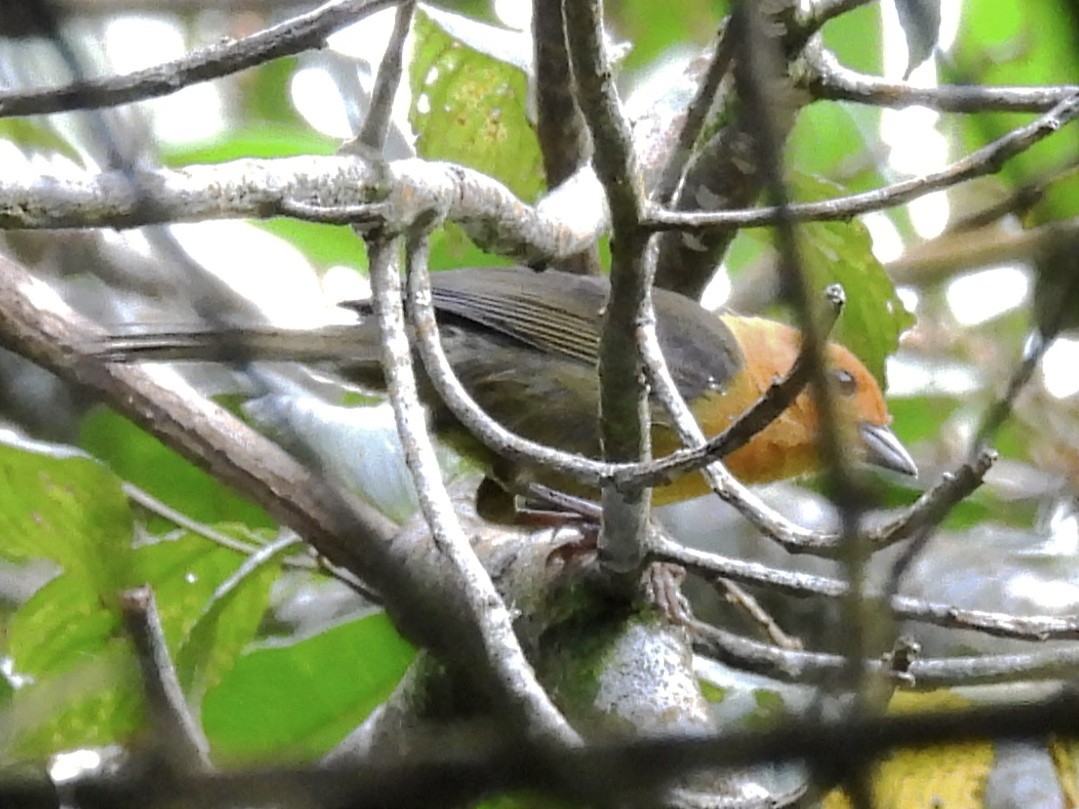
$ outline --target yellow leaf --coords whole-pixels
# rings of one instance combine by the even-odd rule
[[[896,750],[890,753],[873,769],[871,780],[875,809],[981,809],[986,782],[994,761],[994,749],[991,741],[979,741],[940,747]],[[966,699],[944,690],[926,694],[899,692],[893,697],[888,713],[941,712],[969,705]],[[822,802],[822,809],[852,809],[853,805],[844,790],[840,788],[827,794]]]

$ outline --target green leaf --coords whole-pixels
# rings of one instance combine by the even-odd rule
[[[758,688],[751,693],[756,710],[745,719],[745,726],[750,729],[754,729],[762,731],[779,726],[780,722],[788,716],[789,712],[783,694],[777,691],[764,688]]]
[[[70,573],[87,582],[95,595],[115,592],[122,576],[122,565],[132,536],[133,526],[131,511],[118,479],[101,464],[70,447],[25,441],[18,443],[0,443],[0,557],[16,561],[45,557],[60,564]]]
[[[291,125],[275,124],[271,126],[262,125],[229,130],[216,139],[191,145],[174,145],[163,150],[163,161],[170,166],[180,166],[197,163],[212,164],[245,158],[272,158],[305,155],[333,155],[340,144],[336,140],[312,130],[297,122]]]
[[[528,77],[523,69],[467,46],[424,12],[417,11],[414,23],[416,47],[410,70],[410,83],[413,99],[409,119],[417,135],[417,150],[423,158],[455,162],[474,168],[500,180],[525,202],[532,202],[543,188],[541,156],[533,128],[527,117]],[[508,34],[502,29],[484,26],[493,42]],[[453,15],[443,14],[440,18],[453,19]]]
[[[830,20],[823,29],[824,45],[837,56],[841,63],[855,70],[873,75],[880,75],[883,70],[882,26],[879,9],[876,4],[865,4]]]
[[[925,395],[892,397],[889,401],[889,407],[894,419],[892,428],[907,447],[923,441],[930,442],[939,439],[943,424],[949,420],[961,403],[952,395]]]
[[[885,359],[897,350],[901,333],[914,324],[914,318],[896,295],[894,285],[882,266],[871,253],[869,236],[860,223],[813,223],[802,228],[802,257],[814,292],[821,293],[829,284],[840,283],[846,291],[847,303],[832,336],[837,341],[854,351],[882,386],[886,388]]]
[[[449,221],[445,226],[438,229],[431,235],[430,258],[430,267],[433,271],[466,267],[493,266],[507,266],[513,262],[509,259],[483,250],[472,241],[460,226]]]
[[[77,666],[58,676],[18,689],[8,707],[0,716],[3,732],[0,736],[0,754],[4,753],[4,745],[10,746],[14,757],[43,760],[58,751],[122,743],[132,738],[143,724],[143,717],[137,664],[125,641],[114,639],[103,652],[91,658],[80,660]]]
[[[836,102],[820,101],[805,107],[800,111],[786,144],[786,156],[789,164],[801,172],[827,177],[853,191],[861,191],[879,187],[886,182],[872,154],[882,152],[885,148],[877,136],[880,114],[877,108]]]
[[[71,145],[68,139],[59,134],[53,125],[39,118],[7,118],[0,121],[0,139],[9,141],[28,151],[41,152],[54,152],[68,158],[78,165],[83,166],[84,162],[77,149]]]
[[[129,737],[139,727],[141,716],[138,673],[129,645],[119,636],[120,623],[117,611],[109,607],[83,578],[66,574],[56,578],[40,590],[13,615],[8,627],[8,650],[16,674],[32,681],[16,691],[4,719],[6,742],[20,755],[41,759],[58,750],[115,743]]]
[[[266,559],[253,569],[238,568],[214,590],[188,632],[176,656],[176,665],[180,681],[191,704],[198,705],[208,689],[216,685],[235,664],[241,652],[254,638],[268,608],[271,588],[276,580],[279,569],[273,559]]]
[[[4,670],[0,668],[0,711],[2,711],[3,707],[10,701],[15,692],[15,686],[9,674]],[[0,631],[4,631],[1,627]]]
[[[341,740],[389,696],[416,655],[413,649],[398,635],[385,615],[380,613],[344,624],[297,642],[258,648],[245,655],[221,684],[206,695],[202,715],[203,725],[216,753],[226,760],[249,759],[267,755],[312,758],[325,753]]]
[[[134,483],[190,517],[203,523],[240,522],[252,527],[276,527],[275,523],[256,505],[236,495],[215,479],[178,455],[152,436],[112,411],[100,407],[88,415],[82,423],[80,443],[85,449],[104,461],[121,477]]]
[[[671,0],[663,5],[663,13],[657,13],[653,0],[624,0],[609,5],[607,12],[615,21],[614,29],[620,38],[632,43],[632,48],[626,56],[624,65],[627,70],[651,71],[666,54],[679,47],[687,48],[693,45],[704,46],[715,37],[718,22],[729,13],[729,2],[723,0],[704,3],[699,0]]]
[[[300,250],[317,267],[324,270],[336,265],[352,266],[366,269],[367,263],[365,248],[352,229],[345,226],[330,225],[282,217],[277,219],[254,222],[255,225],[286,240]]]
[[[113,599],[102,599],[84,579],[64,574],[47,584],[12,616],[7,632],[8,650],[17,674],[32,678],[32,684],[17,690],[11,706],[15,716],[31,718],[16,733],[15,748],[31,756],[45,755],[58,749],[121,742],[139,729],[142,718],[142,693],[138,672]],[[152,587],[167,644],[189,699],[219,681],[231,668],[261,624],[277,566],[262,567],[221,598],[214,600],[215,591],[243,564],[244,556],[189,533],[143,546],[132,552],[121,588],[145,582]]]
[[[707,701],[711,703],[721,703],[726,697],[728,689],[702,680],[699,684],[702,690],[702,694]]]
[[[299,58],[292,56],[275,59],[261,65],[250,74],[251,81],[242,98],[245,107],[243,119],[254,119],[270,126],[264,126],[265,129],[277,129],[283,125],[306,129],[310,135],[316,134],[303,125],[302,119],[292,103],[290,96],[290,88],[299,63]]]
[[[17,673],[42,680],[69,670],[100,653],[119,630],[120,620],[114,602],[107,604],[84,578],[63,573],[45,585],[12,615],[7,632],[7,647]]]
[[[1023,85],[1056,84],[1072,81],[1079,72],[1078,12],[1072,0],[1043,0],[1033,3],[1022,0],[968,0],[962,6],[963,17],[950,62],[942,67],[942,80],[961,83]],[[1005,162],[995,180],[1013,188],[1074,163],[1077,157],[1075,138],[1065,132],[1047,138]],[[1031,114],[988,112],[962,116],[950,122],[964,153],[980,147],[1031,120]],[[1073,178],[1052,190],[1031,221],[1043,222],[1079,213],[1079,182]]]

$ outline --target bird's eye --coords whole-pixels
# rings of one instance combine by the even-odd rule
[[[857,391],[857,382],[853,374],[844,369],[836,369],[834,373],[841,395],[848,397],[854,395]]]

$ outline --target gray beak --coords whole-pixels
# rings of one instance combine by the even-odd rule
[[[870,464],[907,475],[916,477],[918,473],[914,460],[892,431],[887,427],[863,423],[859,427],[864,446],[865,455],[864,460]]]

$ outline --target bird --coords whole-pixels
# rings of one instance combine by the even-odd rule
[[[502,426],[527,439],[592,458],[602,458],[597,417],[599,408],[598,353],[609,283],[606,277],[518,267],[457,268],[431,274],[432,298],[443,348],[452,369],[475,401]],[[791,369],[800,350],[801,332],[788,325],[764,318],[712,313],[690,298],[658,287],[652,291],[658,339],[675,384],[707,436],[716,436],[736,421],[779,378]],[[111,361],[182,360],[248,361],[253,360],[329,361],[347,379],[382,388],[378,329],[369,300],[341,304],[360,315],[357,324],[306,331],[263,328],[214,329],[111,335],[103,339],[98,351]],[[889,426],[891,419],[881,388],[864,364],[849,349],[830,341],[823,352],[837,392],[839,426],[862,462],[906,475],[917,475],[915,462]],[[776,419],[722,461],[745,484],[758,484],[807,475],[820,469],[818,412],[812,394],[804,389]],[[579,497],[594,498],[597,493],[564,473],[500,457],[468,434],[437,395],[429,381],[421,377],[421,396],[430,408],[432,429],[457,449],[481,461],[494,488],[512,496],[527,493],[531,484]],[[666,505],[710,493],[703,474],[694,470],[654,489],[653,504]],[[655,400],[650,406],[653,453],[657,458],[683,446],[665,409]]]

